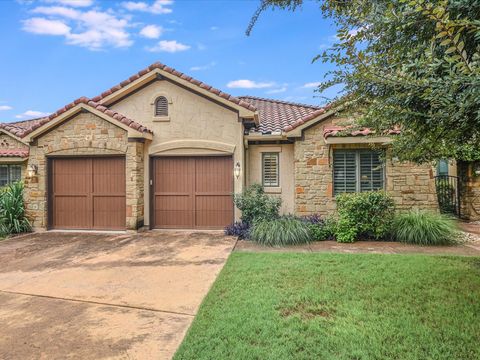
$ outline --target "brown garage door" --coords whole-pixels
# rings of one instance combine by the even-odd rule
[[[153,228],[190,228],[213,229],[222,228],[233,221],[233,203],[232,194],[233,190],[232,157],[215,157],[166,157],[153,159]]]
[[[50,159],[49,208],[49,224],[52,229],[85,229],[116,230],[125,229],[126,214],[125,175],[125,157],[109,157],[107,158],[60,158]]]

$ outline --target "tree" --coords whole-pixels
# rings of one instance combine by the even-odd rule
[[[334,63],[337,69],[326,74],[325,80],[317,90],[322,91],[335,84],[343,84],[344,90],[338,100],[348,109],[361,110],[359,125],[374,128],[378,134],[394,127],[402,129],[400,135],[394,137],[392,150],[400,159],[422,162],[443,158],[453,158],[466,161],[480,160],[480,0],[326,0],[319,3],[324,15],[333,19],[337,27],[337,42],[312,60]],[[260,5],[247,30],[248,36],[261,13],[271,7],[294,11],[302,5],[302,0],[264,0]]]

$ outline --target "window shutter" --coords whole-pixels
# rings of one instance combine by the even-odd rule
[[[355,151],[334,151],[333,155],[334,189],[334,194],[345,192],[356,192],[356,155]]]
[[[279,153],[263,153],[262,158],[262,178],[263,186],[268,187],[279,187]]]
[[[369,151],[362,151],[359,153],[360,161],[360,191],[370,191],[382,189],[384,188],[384,171],[383,164],[381,160],[379,152]]]
[[[168,101],[165,97],[161,96],[162,97],[158,97],[155,102],[155,116],[168,116]]]

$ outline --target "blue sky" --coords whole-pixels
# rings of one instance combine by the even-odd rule
[[[335,38],[335,29],[331,22],[322,18],[317,2],[307,2],[300,11],[293,13],[279,10],[264,12],[249,38],[244,34],[248,23],[260,1],[185,1],[157,0],[106,1],[96,0],[0,1],[0,11],[3,15],[0,24],[0,35],[4,49],[0,58],[0,120],[7,122],[41,116],[52,112],[81,96],[93,97],[156,61],[166,64],[233,95],[252,95],[313,104],[322,104],[326,101],[314,92],[314,84],[322,80],[331,65],[311,62],[313,57],[331,44]],[[336,94],[333,89],[324,95],[332,97]]]

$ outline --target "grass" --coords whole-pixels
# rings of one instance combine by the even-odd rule
[[[480,258],[408,255],[265,253],[233,253],[203,303],[185,339],[173,359],[413,359],[480,359]]]

